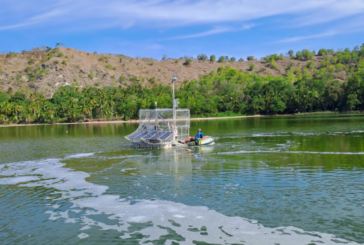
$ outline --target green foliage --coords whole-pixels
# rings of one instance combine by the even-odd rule
[[[303,57],[307,60],[311,59],[315,54],[313,53],[315,52],[310,52],[309,50],[305,49],[303,49],[302,52]]]
[[[186,61],[182,64],[186,66],[191,66],[192,62],[192,60],[190,59],[189,59],[185,60]]]
[[[57,52],[56,56],[59,57],[63,57],[65,55],[61,52]]]
[[[292,57],[294,56],[294,51],[293,50],[289,50],[288,53],[289,56]]]
[[[259,114],[294,113],[299,112],[337,110],[364,110],[364,58],[359,55],[361,48],[352,52],[347,49],[334,54],[327,53],[323,55],[320,69],[317,70],[315,61],[308,61],[305,67],[296,66],[292,61],[284,77],[245,72],[239,71],[228,66],[219,68],[195,80],[182,82],[176,92],[176,96],[180,102],[180,106],[190,108],[191,116],[228,115]],[[6,92],[0,92],[0,123],[37,123],[74,122],[93,119],[118,117],[125,120],[138,118],[138,109],[153,109],[155,100],[161,108],[169,108],[172,102],[170,86],[157,85],[156,79],[152,76],[146,84],[143,77],[130,77],[131,86],[107,87],[101,88],[102,82],[94,82],[95,87],[85,87],[81,90],[76,82],[71,86],[61,86],[49,100],[34,92],[29,100],[21,91],[15,92],[10,89]],[[29,66],[20,75],[27,74],[31,81],[27,83],[29,88],[34,89],[38,83],[33,81],[40,79],[48,72],[44,69]],[[346,67],[348,80],[340,82],[334,79],[333,73],[342,71]],[[274,65],[281,55],[269,56],[269,66]],[[126,78],[121,75],[118,80],[121,84],[125,84]],[[90,80],[95,78],[92,70],[89,75]],[[249,70],[254,71],[254,65],[252,61]],[[308,57],[303,55],[303,49],[301,59]],[[339,63],[343,59],[347,64]],[[263,72],[266,68],[262,68],[258,72]],[[353,61],[359,57],[358,63]],[[225,62],[226,57],[222,56]],[[142,87],[143,83],[147,87]]]
[[[303,55],[301,51],[297,51],[296,54],[296,59],[301,60],[303,57]]]
[[[99,61],[103,62],[108,63],[108,57],[104,55],[101,55],[99,59]]]
[[[329,72],[332,73],[335,71],[335,66],[331,64],[327,67]]]
[[[252,62],[249,67],[249,71],[253,71],[255,67],[255,66]]]
[[[328,53],[329,52],[325,49],[321,49],[319,50],[317,55],[320,56],[327,55]]]
[[[30,60],[29,59],[27,63],[29,64],[27,65],[31,65],[35,63],[35,59],[31,59]]]
[[[220,63],[225,61],[225,57],[224,56],[220,56],[218,60],[219,63],[220,61]]]
[[[307,68],[312,69],[317,67],[317,66],[316,62],[312,61],[309,61],[306,66]]]
[[[236,62],[236,58],[235,57],[231,57],[229,61],[232,62]]]
[[[284,58],[283,54],[277,55],[279,54],[271,54],[273,55],[269,55],[264,58],[265,61],[269,63],[273,61],[274,59],[274,61],[279,60],[283,60]]]
[[[211,55],[210,57],[210,61],[215,62],[216,60],[216,56],[215,55]]]
[[[105,67],[106,69],[111,70],[113,67],[109,64],[108,63]]]
[[[122,83],[126,81],[126,77],[122,75],[121,74],[118,80],[120,84],[121,83]]]
[[[197,56],[197,60],[205,61],[208,60],[208,56],[204,54],[200,54]]]
[[[338,72],[342,71],[344,67],[343,64],[339,63],[335,65],[336,71]]]
[[[269,64],[270,68],[274,69],[278,69],[278,65],[274,59],[272,59]]]
[[[5,101],[8,101],[10,99],[10,95],[8,93],[0,91],[0,104]]]
[[[8,52],[5,57],[8,58],[12,58],[16,56],[17,54],[14,52]]]
[[[248,61],[255,60],[254,56],[247,56],[247,59]]]
[[[67,63],[65,59],[63,59],[62,62],[63,65],[66,65]]]

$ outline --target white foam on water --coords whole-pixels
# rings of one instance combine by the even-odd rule
[[[88,237],[89,237],[89,235],[84,233],[80,233],[78,236],[79,239],[84,239]]]
[[[137,168],[124,168],[119,171],[124,172],[135,170],[137,170]]]
[[[96,153],[79,153],[81,154],[76,154],[67,156],[66,159],[75,158],[80,158],[92,156]]]
[[[247,151],[241,150],[243,151],[224,152],[220,152],[216,154],[221,155],[231,155],[235,154],[254,153],[269,153],[288,154],[313,154],[318,155],[316,154],[327,155],[364,155],[364,152],[323,152],[305,151],[263,151],[265,150],[259,151]]]
[[[0,184],[5,185],[10,185],[17,184],[25,182],[34,181],[39,180],[39,178],[34,176],[21,176],[23,177],[18,177],[4,178],[0,178]]]
[[[49,199],[56,200],[67,198],[73,205],[69,210],[61,211],[50,208],[47,212],[50,220],[63,219],[65,223],[78,223],[82,225],[81,231],[97,227],[103,230],[113,230],[120,233],[121,239],[130,237],[134,233],[140,233],[144,235],[138,242],[152,245],[152,240],[157,240],[171,232],[180,236],[183,241],[177,241],[181,244],[193,244],[193,241],[200,241],[208,243],[229,244],[233,243],[258,245],[263,244],[273,244],[278,243],[282,245],[318,243],[325,244],[338,244],[344,242],[351,245],[358,244],[337,238],[333,235],[317,232],[308,232],[295,227],[287,227],[267,228],[257,222],[240,217],[229,217],[203,206],[191,206],[170,201],[156,200],[139,200],[132,205],[120,196],[104,194],[109,187],[94,184],[86,181],[90,174],[65,168],[65,164],[58,159],[48,159],[39,161],[32,161],[0,165],[0,177],[5,176],[6,181],[0,182],[0,184],[17,184],[28,187],[40,186],[57,189],[61,197],[57,198],[48,197]],[[117,222],[112,225],[92,219],[94,215],[107,215],[109,219]],[[137,231],[132,231],[133,223],[147,223],[153,224]],[[89,236],[84,233],[79,233],[78,238],[83,239]],[[70,214],[81,212],[80,210],[87,210],[81,215],[75,216]],[[166,244],[171,244],[174,238],[166,240]],[[28,177],[35,174],[38,179]]]

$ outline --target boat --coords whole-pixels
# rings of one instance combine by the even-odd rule
[[[179,103],[177,99],[175,99],[175,89],[176,75],[173,75],[172,81],[173,89],[173,104],[172,108],[162,109],[157,108],[157,102],[155,102],[155,109],[143,109],[139,110],[139,126],[136,131],[129,135],[125,136],[126,139],[132,142],[132,147],[137,148],[158,148],[176,146],[189,146],[192,144],[185,144],[181,143],[189,137],[190,133],[190,109],[177,109]],[[214,141],[212,137],[206,136],[200,141],[196,142],[196,145],[205,145],[212,144]]]
[[[191,141],[187,143],[190,146],[196,146],[213,145],[214,143],[214,138],[210,136],[204,136],[203,138],[196,141]]]

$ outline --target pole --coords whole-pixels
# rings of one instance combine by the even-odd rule
[[[177,129],[176,124],[176,117],[175,102],[175,82],[177,78],[176,79],[176,75],[173,75],[172,80],[173,92],[173,96],[172,94],[173,98],[173,125],[174,135],[176,130]]]
[[[155,102],[155,130],[157,130],[158,122],[158,117],[157,112],[158,114],[157,109],[157,102]]]

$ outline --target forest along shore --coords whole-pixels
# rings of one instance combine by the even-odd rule
[[[241,68],[237,69],[227,63],[219,62],[220,66],[215,70],[207,71],[197,79],[179,81],[174,95],[179,100],[179,108],[189,108],[191,117],[227,117],[245,115],[267,115],[335,111],[339,112],[364,110],[364,54],[364,45],[351,50],[347,49],[336,52],[332,50],[319,50],[319,52],[297,52],[295,57],[283,57],[276,55],[270,55],[264,58],[264,64],[272,69],[279,69],[276,60],[287,61],[286,73],[278,76],[267,74],[265,68],[255,72],[254,66],[248,71]],[[91,86],[74,82],[70,85],[54,86],[55,91],[48,96],[35,89],[29,91],[20,87],[16,92],[10,87],[5,91],[0,91],[0,124],[9,124],[68,123],[97,121],[116,119],[128,121],[138,119],[140,109],[154,109],[156,101],[159,108],[170,108],[172,104],[172,90],[170,85],[163,85],[155,82],[148,84],[143,83],[136,79],[131,79],[128,83],[124,83],[117,86]],[[296,65],[306,62],[304,67]]]

